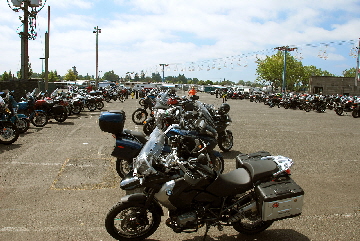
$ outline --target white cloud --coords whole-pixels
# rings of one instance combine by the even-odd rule
[[[81,74],[95,74],[95,36],[92,32],[94,26],[98,26],[103,30],[99,36],[99,69],[105,71],[114,70],[119,76],[128,71],[138,71],[156,66],[160,63],[184,63],[223,58],[245,54],[285,45],[302,45],[310,43],[355,39],[359,37],[357,31],[360,21],[356,14],[360,11],[358,1],[348,0],[291,1],[273,0],[243,1],[233,0],[220,1],[216,0],[126,0],[102,1],[68,0],[58,1],[48,0],[46,4],[51,5],[50,68],[58,70],[59,74],[64,75],[68,69],[75,65]],[[16,28],[21,24],[17,17],[21,14],[14,14],[2,1],[0,8],[4,8],[4,14],[0,16],[0,25],[3,31],[0,40],[7,43],[0,46],[1,53],[13,53],[7,62],[0,60],[0,73],[9,68],[18,68],[20,40],[16,33]],[[39,38],[29,43],[32,65],[35,72],[41,72],[41,63],[37,58],[43,53],[43,36],[47,28],[47,10],[42,10],[38,17]],[[343,54],[331,49],[328,61],[347,61]],[[245,75],[248,71],[242,69],[237,74]],[[255,75],[253,68],[249,76]]]

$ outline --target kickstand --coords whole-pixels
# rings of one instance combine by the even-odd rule
[[[206,229],[205,233],[203,237],[203,241],[205,241],[209,230],[210,228],[210,226],[207,222],[206,224]]]

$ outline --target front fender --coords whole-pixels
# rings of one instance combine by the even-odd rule
[[[19,119],[24,118],[29,119],[27,118],[29,117],[24,114],[17,114],[17,116]]]
[[[141,193],[135,193],[133,194],[127,195],[123,197],[122,197],[120,201],[123,203],[135,203],[146,206],[147,197],[145,194]],[[158,213],[162,216],[164,216],[164,213],[162,208],[159,203],[154,200],[153,200],[150,205],[149,209],[152,210],[153,210],[157,213]]]

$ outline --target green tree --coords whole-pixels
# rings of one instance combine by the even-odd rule
[[[343,73],[343,77],[355,77],[357,72],[355,67],[349,69],[347,69],[342,72]]]
[[[50,71],[48,75],[48,81],[50,82],[54,82],[59,81],[59,75],[58,77],[57,72],[56,70],[54,71]]]
[[[65,80],[70,81],[74,81],[76,80],[76,76],[73,70],[71,69],[69,69],[67,73],[64,77]]]
[[[271,56],[267,56],[264,60],[257,59],[256,63],[258,64],[256,71],[258,76],[256,80],[263,84],[270,83],[275,89],[282,86],[283,79],[284,59],[284,52],[278,51],[275,55]],[[290,90],[294,90],[295,86],[297,86],[301,77],[303,76],[303,66],[301,62],[296,60],[289,52],[287,52],[286,69],[286,89]]]
[[[111,71],[105,72],[103,76],[103,78],[104,80],[117,81],[120,79],[118,75],[114,73],[114,72],[112,69]]]
[[[152,73],[152,82],[162,82],[162,78],[160,74],[161,73]]]
[[[12,76],[8,73],[6,72],[8,71],[5,71],[2,76],[1,80],[4,81],[9,81],[11,77]],[[11,71],[10,72],[11,74]]]

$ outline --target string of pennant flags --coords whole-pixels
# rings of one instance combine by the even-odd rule
[[[250,62],[251,61],[255,61],[260,58],[267,56],[272,55],[277,51],[276,47],[263,50],[257,51],[236,55],[221,58],[217,58],[197,61],[192,62],[178,63],[170,63],[163,66],[164,64],[154,66],[140,72],[146,75],[149,74],[162,72],[163,70],[167,72],[182,72],[205,71],[212,71],[224,69],[247,68]],[[294,58],[300,61],[304,59],[302,51],[306,48],[319,48],[318,52],[317,57],[326,60],[329,58],[330,47],[339,46],[350,46],[349,51],[349,56],[356,58],[358,58],[359,40],[343,40],[341,41],[333,41],[329,42],[315,43],[299,45],[289,45],[290,48],[294,48],[293,54]]]

